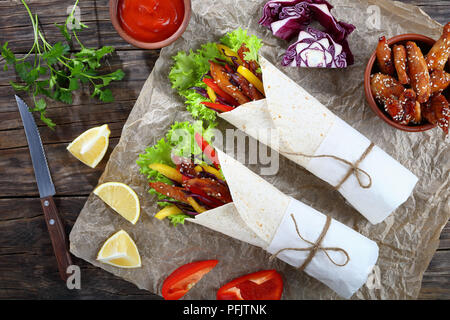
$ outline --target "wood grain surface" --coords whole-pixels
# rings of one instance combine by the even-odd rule
[[[158,295],[137,288],[132,284],[116,277],[73,256],[73,262],[81,268],[81,290],[68,290],[65,283],[60,279],[56,262],[40,202],[25,135],[14,97],[14,91],[9,84],[10,79],[15,81],[16,77],[13,71],[1,72],[0,77],[0,299],[161,299]],[[112,103],[102,103],[90,97],[89,87],[83,88],[76,97],[72,106],[56,103],[49,107],[48,115],[57,125],[54,132],[38,121],[39,127],[57,192],[55,202],[69,233],[88,196],[96,185],[112,150],[117,143],[123,126],[159,54],[158,50],[139,50],[124,42],[115,31],[109,21],[108,0],[81,0],[81,20],[90,27],[81,33],[82,42],[89,47],[108,45],[116,47],[116,53],[107,60],[107,66],[104,71],[113,71],[121,67],[126,73],[124,80],[112,83],[110,87],[116,100]],[[423,277],[420,299],[450,299],[450,223],[441,232],[439,247]],[[19,1],[0,0],[0,45],[7,41],[15,53],[27,53],[32,43],[32,29],[24,8]],[[111,138],[108,152],[102,162],[93,170],[71,156],[66,150],[67,144],[87,129],[107,123],[111,130]],[[67,8],[74,2],[59,0],[28,0],[31,10],[39,15],[41,27],[49,40],[55,42],[63,39],[54,23],[63,23],[66,17]],[[446,0],[402,0],[419,6],[433,18],[443,24],[450,21],[450,2]],[[4,64],[0,59],[0,69]]]

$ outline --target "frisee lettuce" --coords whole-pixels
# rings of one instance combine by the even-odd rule
[[[170,71],[169,76],[172,86],[181,96],[185,98],[187,109],[192,115],[194,119],[202,120],[208,123],[214,123],[216,120],[216,111],[212,110],[201,104],[201,102],[211,102],[210,98],[206,98],[191,88],[196,87],[206,88],[206,84],[201,79],[210,70],[209,60],[213,60],[216,58],[225,59],[223,55],[218,49],[216,43],[206,43],[194,52],[191,48],[188,54],[183,51],[178,52],[173,58],[174,64]],[[258,52],[262,45],[262,40],[253,35],[249,36],[246,31],[240,28],[228,33],[219,40],[224,44],[229,47],[236,53],[244,42],[249,51],[244,54],[244,59],[249,61],[253,60],[258,61]]]

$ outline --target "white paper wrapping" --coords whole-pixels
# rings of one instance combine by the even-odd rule
[[[332,158],[314,158],[297,155],[302,154],[311,156],[324,155],[333,155],[354,163],[362,156],[371,142],[356,130],[335,115],[316,99],[264,58],[260,56],[266,99],[248,103],[241,106],[232,111],[220,114],[221,117],[249,135],[277,151],[333,186],[337,186],[346,175],[350,168],[347,164]],[[365,159],[360,163],[359,168],[365,171],[371,176],[372,186],[366,189],[362,188],[354,174],[349,177],[338,190],[351,205],[373,224],[381,223],[398,207],[408,199],[418,181],[417,177],[382,150],[375,146]],[[271,137],[276,136],[280,139],[275,144],[265,135],[259,134],[262,130],[272,130]]]
[[[323,250],[318,250],[311,261],[304,270],[309,275],[320,281],[332,289],[341,296],[348,299],[366,282],[368,277],[377,261],[379,249],[376,243],[343,224],[332,219],[328,230],[321,243],[321,247],[335,247],[345,250],[349,256],[348,263],[344,266],[337,266],[330,261]],[[308,241],[315,243],[323,230],[326,220],[325,215],[295,199],[291,199],[282,221],[267,251],[273,254],[284,248],[308,248],[312,246],[298,237],[291,214],[293,214],[301,236]],[[277,255],[278,258],[295,267],[300,267],[308,257],[309,251],[284,250]],[[327,250],[328,255],[338,264],[346,263],[346,257],[342,252]]]
[[[318,238],[323,229],[326,218],[322,213],[284,194],[269,183],[236,160],[217,149],[219,160],[233,199],[233,203],[205,212],[188,221],[201,225],[234,238],[260,247],[273,254],[280,249],[290,247],[302,247],[302,243],[295,231],[290,215],[294,214],[303,236],[313,242]],[[367,281],[368,276],[376,262],[378,257],[378,247],[376,243],[368,239],[345,225],[333,220],[327,233],[321,245],[325,247],[339,247],[346,251],[350,257],[348,264],[342,267],[334,265],[330,262],[324,253],[319,251],[306,268],[304,272],[325,284],[341,296],[348,299]],[[284,251],[277,257],[298,269],[307,256],[309,252],[290,251]],[[328,252],[338,264],[342,263],[342,253]]]
[[[359,168],[365,171],[370,175],[372,184],[370,188],[362,188],[353,173],[340,187],[339,191],[353,207],[363,214],[371,223],[376,224],[381,222],[386,218],[409,197],[418,180],[416,176],[378,147],[376,145],[360,164]],[[359,159],[371,143],[369,140],[342,120],[336,117],[335,122],[325,139],[316,151],[315,155],[333,155],[354,163]],[[349,169],[348,165],[331,158],[312,158],[305,168],[318,177],[334,186],[338,185]],[[368,182],[367,177],[362,173],[360,177],[364,185]]]

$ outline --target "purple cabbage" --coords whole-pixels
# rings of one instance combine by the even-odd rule
[[[285,40],[289,40],[297,34],[298,34],[299,30],[302,30],[311,23],[312,16],[307,3],[305,2],[301,2],[292,7],[284,7],[280,12],[279,16],[281,20],[275,21],[271,23],[270,27],[272,31],[275,36]]]
[[[326,4],[329,10],[330,10],[334,7],[325,0],[284,0],[273,1],[271,0],[266,3],[263,8],[263,15],[259,21],[259,25],[260,24],[269,28],[270,28],[272,23],[281,19],[285,19],[285,17],[280,17],[280,14],[284,15],[286,13],[281,13],[284,7],[291,7],[301,3],[310,4]]]
[[[321,63],[306,63],[303,58],[299,58],[299,54],[295,48],[304,46],[309,40],[309,48],[307,52],[318,58],[318,52],[310,51],[313,49],[318,51],[320,46],[327,49],[322,49],[326,57],[323,61],[323,65],[332,65],[336,67],[348,66],[354,64],[354,57],[350,49],[347,38],[355,29],[354,25],[341,21],[337,21],[330,11],[334,7],[325,0],[298,0],[276,1],[270,0],[264,6],[263,11],[263,15],[259,22],[260,24],[269,28],[276,37],[286,40],[289,40],[298,34],[300,39],[290,46],[283,60],[283,65],[296,65],[291,61],[298,60],[302,62],[298,64],[304,66],[305,64],[316,65]],[[307,37],[304,33],[300,36],[301,31],[308,30],[308,25],[315,19],[324,29],[319,36],[316,29],[309,29],[311,36]],[[330,52],[337,49],[342,53],[334,56],[333,63],[329,63]],[[325,45],[326,41],[325,38],[328,39],[329,45]],[[318,37],[316,41],[311,40],[311,38]],[[327,38],[322,34],[328,34]],[[300,42],[304,44],[298,46]],[[312,48],[313,42],[316,42]]]
[[[351,34],[355,29],[354,25],[339,21],[336,20],[328,8],[325,4],[310,4],[309,6],[310,10],[314,13],[314,17],[325,29],[333,38],[336,42],[340,43],[340,42],[345,40],[349,34]]]
[[[308,27],[306,30],[299,33],[299,37],[296,42],[289,46],[283,59],[282,65],[287,66],[291,66],[317,68],[343,68],[348,67],[347,54],[344,50],[342,45],[336,43],[330,35],[324,32]]]
[[[194,87],[189,88],[190,90],[194,90],[199,94],[206,98],[210,98],[209,97],[205,88],[199,87],[194,86]]]

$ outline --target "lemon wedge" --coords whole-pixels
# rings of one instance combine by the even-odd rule
[[[138,221],[140,214],[140,203],[137,194],[127,185],[123,183],[117,182],[108,182],[100,185],[94,189],[93,193],[99,197],[109,206],[127,220],[133,224],[134,224]]]
[[[104,125],[97,127],[92,128],[86,131],[76,138],[73,142],[68,145],[67,149],[72,155],[85,164],[94,169],[97,165],[103,158],[108,148],[109,142],[109,137],[111,133],[107,124]]]
[[[99,252],[98,251],[97,260],[103,263],[111,265],[122,268],[136,268],[141,267],[141,259],[136,244],[126,231],[120,230],[106,240]]]

